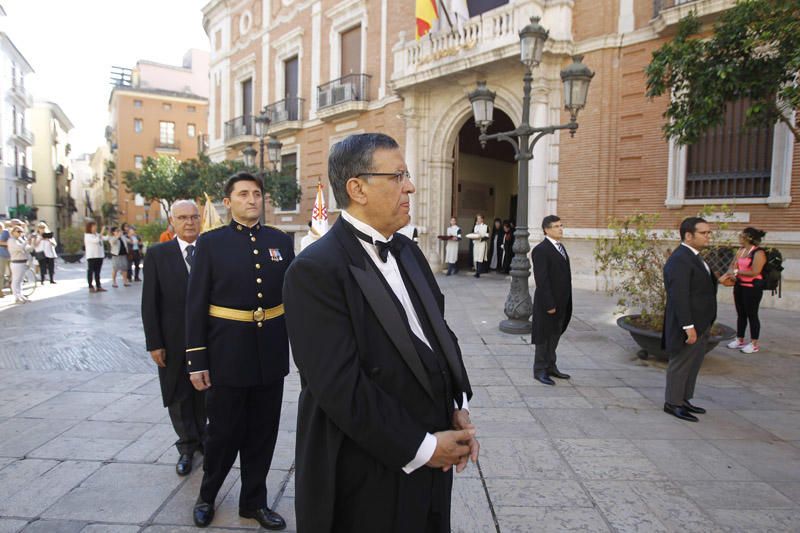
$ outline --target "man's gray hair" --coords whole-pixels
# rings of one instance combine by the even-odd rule
[[[181,199],[174,201],[170,208],[170,214],[169,212],[170,217],[174,217],[175,208],[184,205],[192,205],[199,213],[199,209],[195,201],[190,199]]]
[[[338,208],[345,209],[349,206],[350,200],[346,188],[347,181],[359,174],[372,172],[373,158],[374,152],[379,149],[399,149],[398,143],[390,136],[378,133],[368,133],[352,135],[333,145],[330,151],[328,162],[328,170],[329,180]]]

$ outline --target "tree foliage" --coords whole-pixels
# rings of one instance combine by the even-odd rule
[[[214,200],[220,200],[223,195],[223,187],[226,180],[233,174],[245,168],[240,161],[232,161],[212,162],[204,153],[198,158],[180,162],[171,156],[147,157],[140,172],[127,171],[124,176],[125,185],[131,192],[141,195],[149,202],[158,201],[167,212],[175,201],[181,199],[201,199],[206,192]]]
[[[746,126],[771,125],[780,120],[793,132],[796,142],[800,142],[800,130],[791,120],[800,107],[800,2],[796,0],[739,0],[732,8],[724,12],[714,26],[712,35],[706,38],[700,35],[702,22],[692,13],[680,21],[676,37],[655,51],[646,70],[648,97],[670,94],[671,99],[664,116],[668,120],[663,128],[666,137],[673,138],[680,144],[693,144],[706,131],[723,122],[726,103],[743,98],[749,99],[752,105],[747,113]]]

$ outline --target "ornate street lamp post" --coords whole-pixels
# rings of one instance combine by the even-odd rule
[[[259,140],[259,150],[249,146],[242,150],[245,166],[252,169],[255,165],[255,156],[259,155],[259,176],[266,191],[272,190],[268,182],[268,178],[272,178],[277,171],[277,166],[281,156],[282,144],[278,139],[272,136],[266,141],[267,134],[271,120],[265,107],[261,113],[254,118],[255,126],[255,133]],[[265,153],[271,165],[271,170],[265,172]],[[265,193],[264,198],[266,208],[267,196]]]
[[[519,57],[526,68],[523,81],[522,123],[511,131],[490,134],[486,133],[493,120],[495,93],[487,89],[485,80],[478,82],[477,89],[468,95],[473,111],[475,122],[481,132],[479,140],[483,148],[488,140],[501,140],[509,142],[514,147],[515,158],[519,163],[518,179],[517,222],[511,267],[512,280],[504,311],[508,318],[500,322],[499,329],[505,333],[524,334],[531,332],[532,303],[528,283],[531,265],[528,255],[530,251],[528,225],[528,165],[533,156],[534,146],[542,137],[567,128],[573,137],[578,127],[577,112],[585,106],[589,85],[594,73],[581,62],[583,56],[573,56],[573,63],[560,72],[564,87],[565,108],[570,114],[570,121],[566,124],[536,128],[530,126],[530,96],[533,77],[531,71],[540,64],[545,43],[549,32],[539,24],[539,17],[531,17],[531,23],[520,31],[521,52]]]

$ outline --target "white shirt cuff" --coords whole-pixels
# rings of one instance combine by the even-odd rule
[[[434,453],[437,445],[437,440],[435,436],[427,432],[426,435],[419,448],[413,460],[403,467],[403,470],[407,475],[424,465],[430,460]]]
[[[461,409],[468,411],[469,411],[469,404],[468,400],[467,395],[466,393],[461,393],[463,394],[463,398],[462,405]],[[457,402],[454,399],[455,409],[458,410],[459,408]]]
[[[206,370],[200,370],[202,371],[197,371],[189,372],[190,376],[192,374],[196,374],[204,372],[206,372]]]
[[[694,325],[692,324],[685,326],[682,327],[683,330],[686,330],[694,328]]]

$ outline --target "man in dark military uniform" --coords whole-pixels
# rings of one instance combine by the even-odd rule
[[[241,172],[231,177],[225,185],[224,205],[230,210],[231,224],[202,234],[197,242],[188,290],[186,320],[187,339],[186,360],[192,383],[198,390],[205,390],[208,422],[204,461],[204,474],[199,496],[194,508],[194,523],[200,527],[207,527],[213,519],[216,496],[239,453],[241,469],[240,516],[255,519],[266,529],[284,529],[285,520],[267,507],[266,477],[271,463],[278,432],[284,378],[288,371],[289,347],[283,314],[282,289],[285,271],[294,257],[292,238],[281,231],[259,223],[263,205],[263,185],[255,176]]]

